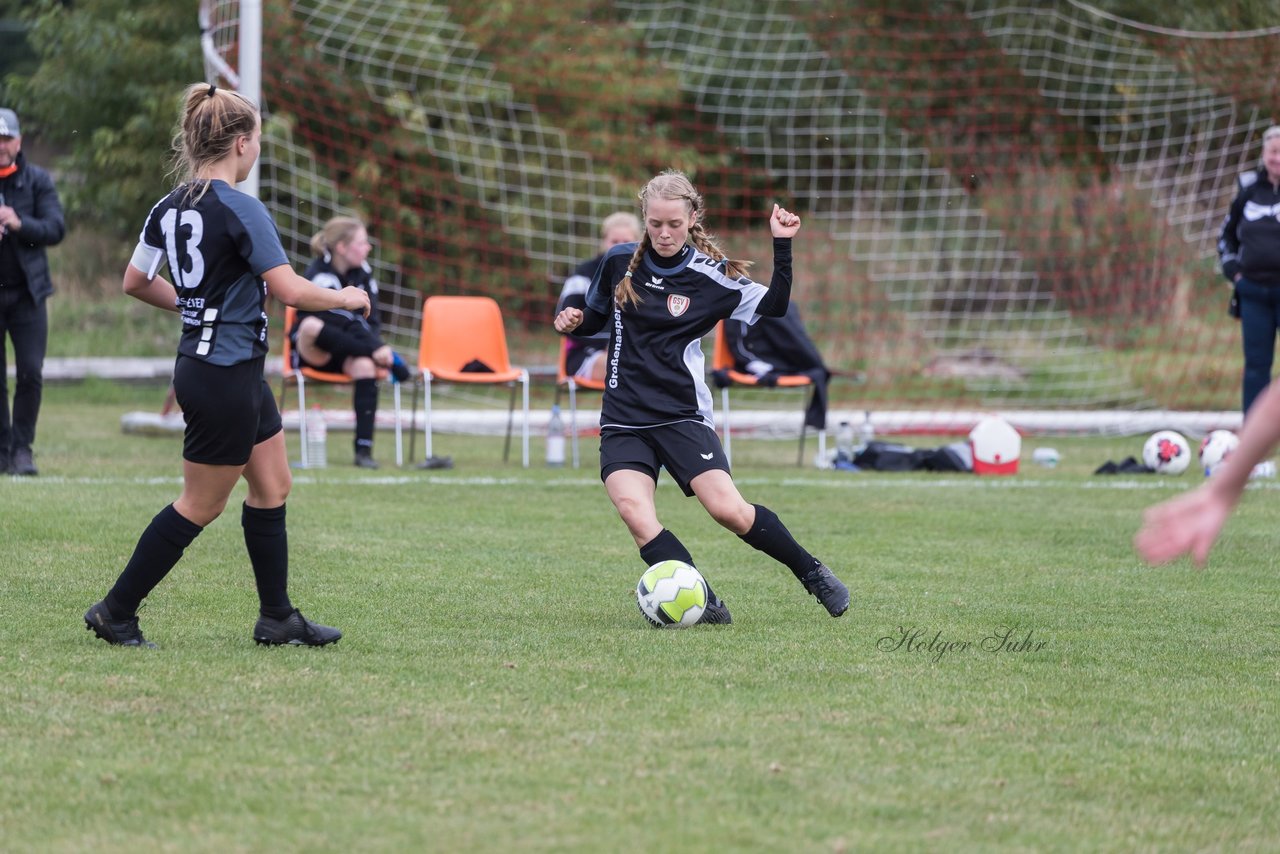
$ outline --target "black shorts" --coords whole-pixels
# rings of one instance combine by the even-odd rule
[[[320,312],[299,317],[289,334],[294,353],[299,363],[311,369],[329,373],[345,373],[344,367],[347,359],[353,356],[360,357],[367,357],[385,344],[380,339],[362,319],[349,318],[333,312]],[[326,326],[334,326],[359,345],[362,352],[351,352],[333,353],[325,363],[321,364],[312,363],[305,359],[297,348],[297,333],[302,322],[309,316],[319,317]]]
[[[306,359],[295,349],[298,361],[301,365],[314,370],[326,373],[339,374],[345,374],[345,364],[347,357],[331,356],[328,361],[322,364],[313,364]]]
[[[182,410],[185,424],[183,458],[194,463],[214,465],[243,465],[247,463],[254,447],[282,430],[282,420],[273,395],[263,376],[264,357],[230,366],[218,366],[180,354],[175,364],[173,381],[176,399]]]
[[[687,497],[694,494],[689,484],[696,476],[711,470],[731,471],[719,437],[713,429],[701,423],[689,421],[641,429],[606,427],[600,431],[601,479],[605,480],[613,471],[632,470],[646,473],[657,482],[659,467],[665,467]]]

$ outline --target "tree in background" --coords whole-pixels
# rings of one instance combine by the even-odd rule
[[[132,235],[166,178],[171,140],[182,86],[203,76],[195,2],[139,3],[134,0],[89,0],[72,4],[49,0],[31,2],[0,0],[0,18],[13,19],[12,5],[21,6],[20,18],[28,27],[25,40],[36,57],[34,66],[6,67],[2,93],[27,121],[41,129],[44,140],[67,153],[56,166],[71,177],[59,185],[70,216],[121,236]]]

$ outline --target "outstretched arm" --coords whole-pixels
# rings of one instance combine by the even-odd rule
[[[1142,526],[1135,536],[1134,545],[1140,556],[1150,564],[1162,564],[1189,553],[1198,566],[1203,566],[1227,519],[1239,501],[1254,466],[1270,453],[1280,439],[1280,384],[1273,383],[1257,398],[1248,413],[1241,431],[1239,445],[1208,480],[1194,490],[1150,508],[1145,512]]]

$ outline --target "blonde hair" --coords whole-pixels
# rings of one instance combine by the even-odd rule
[[[600,237],[604,237],[612,230],[616,228],[624,228],[637,235],[638,240],[644,229],[639,219],[631,212],[619,211],[611,214],[602,221],[600,229]]]
[[[689,229],[689,238],[694,247],[724,266],[726,273],[735,277],[744,275],[753,262],[731,260],[723,252],[710,234],[704,229],[702,214],[705,210],[704,200],[693,185],[688,176],[678,170],[668,169],[651,179],[638,195],[641,201],[642,214],[646,216],[650,199],[683,200],[688,214],[695,219]],[[615,303],[621,310],[642,300],[640,294],[632,285],[632,276],[650,245],[648,230],[644,229],[641,240],[632,256],[623,278],[615,286]]]
[[[234,90],[220,89],[210,83],[196,83],[188,86],[184,93],[180,124],[173,138],[174,168],[178,185],[196,181],[201,172],[228,155],[239,137],[252,134],[260,121],[258,108],[251,100]],[[210,182],[203,179],[189,189],[189,201],[193,203],[199,200],[207,190]]]
[[[1263,144],[1276,137],[1280,137],[1280,125],[1273,125],[1265,130],[1262,137]]]
[[[359,218],[347,216],[337,216],[328,220],[319,232],[314,235],[309,243],[314,254],[318,256],[329,254],[340,243],[349,242],[359,230],[367,228]]]

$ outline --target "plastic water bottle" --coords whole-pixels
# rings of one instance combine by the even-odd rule
[[[852,463],[855,454],[854,433],[851,423],[846,420],[839,423],[836,434],[836,463]]]
[[[550,419],[548,423],[546,442],[546,464],[551,467],[562,467],[565,463],[565,444],[566,440],[564,423],[561,416],[559,404],[552,406]]]
[[[863,420],[859,429],[857,451],[865,450],[871,442],[875,440],[875,430],[872,423],[870,410],[864,412]]]
[[[1052,468],[1056,467],[1060,459],[1060,454],[1056,449],[1048,447],[1038,447],[1033,450],[1032,458],[1035,463],[1047,468]]]
[[[327,466],[327,428],[322,408],[316,404],[307,418],[305,439],[307,454],[307,468],[322,468]]]

